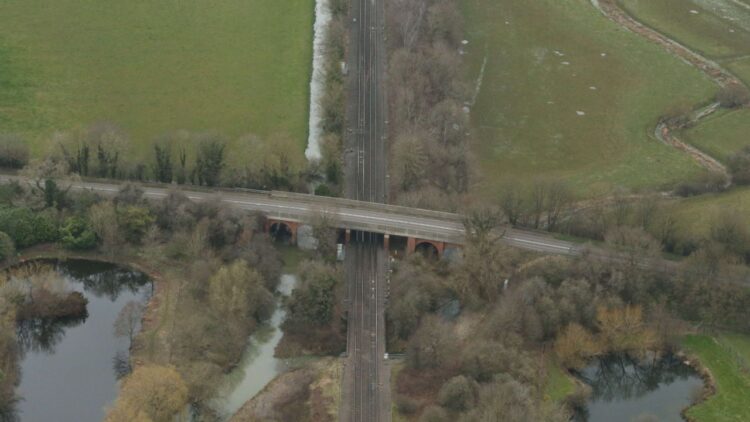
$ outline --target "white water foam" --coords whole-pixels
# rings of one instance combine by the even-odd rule
[[[329,0],[316,0],[313,49],[313,69],[310,88],[309,138],[305,154],[309,161],[317,161],[321,159],[320,140],[321,142],[322,130],[321,125],[323,117],[323,111],[320,105],[324,92],[324,84],[325,76],[324,72],[325,56],[325,45],[327,34],[327,29],[332,17],[329,5]]]

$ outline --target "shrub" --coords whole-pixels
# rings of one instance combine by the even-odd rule
[[[418,409],[419,405],[417,401],[407,396],[403,395],[398,395],[395,400],[396,406],[398,410],[401,414],[407,415],[411,415],[415,413]]]
[[[423,412],[419,419],[419,422],[448,422],[449,418],[447,412],[442,408],[438,406],[433,405],[426,408]]]
[[[712,173],[707,173],[695,180],[682,183],[675,188],[675,194],[682,197],[687,197],[694,196],[706,193],[719,192],[723,191],[727,184],[727,179],[723,174],[710,172]]]
[[[5,232],[0,232],[0,262],[4,261],[15,254],[15,248],[12,240]]]
[[[461,374],[452,378],[445,382],[439,391],[438,400],[441,405],[449,409],[460,412],[468,409],[473,406],[475,399],[475,389],[470,380]]]
[[[750,104],[750,92],[745,86],[734,83],[722,88],[717,94],[716,99],[723,108],[738,108]]]
[[[24,140],[16,135],[4,134],[0,134],[0,167],[4,167],[16,169],[22,168],[29,162],[29,151],[28,146]]]
[[[73,250],[86,250],[94,248],[97,243],[97,237],[90,224],[88,221],[80,217],[72,217],[67,219],[65,223],[60,230],[60,239],[64,247]]]
[[[35,213],[27,208],[0,208],[0,231],[5,232],[14,242],[17,247],[22,248],[28,247],[39,243],[56,241],[59,237],[59,232],[56,224],[53,219],[42,213]]]
[[[729,156],[727,164],[732,176],[732,183],[739,185],[745,185],[750,184],[750,146],[747,146],[739,151]]]
[[[129,206],[118,211],[118,220],[119,226],[127,240],[133,243],[139,243],[150,226],[154,223],[155,219],[147,208],[136,206]]]

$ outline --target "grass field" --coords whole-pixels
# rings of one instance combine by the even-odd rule
[[[53,131],[88,126],[94,122],[107,121],[121,126],[131,135],[133,152],[144,154],[154,137],[179,129],[198,131],[214,130],[233,138],[251,132],[262,137],[280,133],[299,139],[301,154],[306,140],[312,49],[313,0],[226,0],[219,2],[203,0],[158,1],[78,0],[4,0],[0,4],[0,132],[18,132],[29,138],[35,152],[43,151]]]
[[[650,26],[668,35],[672,38],[712,58],[719,59],[750,55],[750,6],[743,6],[735,0],[617,0],[633,16]]]
[[[750,145],[750,110],[746,109],[724,111],[702,122],[697,126],[684,131],[681,136],[682,139],[696,146],[713,157],[725,162],[730,155],[745,147]]]
[[[554,402],[562,402],[570,395],[576,391],[576,385],[572,379],[557,363],[550,359],[547,364],[547,382],[544,389],[545,398]]]
[[[687,410],[687,416],[698,422],[737,422],[750,420],[750,337],[737,335],[721,335],[717,336],[697,335],[686,336],[683,344],[686,349],[697,356],[700,360],[711,372],[715,378],[718,391],[704,402]]]
[[[705,237],[709,235],[711,224],[720,217],[722,212],[730,210],[746,215],[750,215],[750,187],[739,187],[726,192],[718,194],[708,194],[676,201],[672,204],[672,213],[676,219],[681,232]],[[747,223],[750,229],[750,218]]]
[[[703,171],[686,156],[657,142],[651,135],[659,117],[674,105],[686,103],[693,105],[709,99],[717,89],[701,73],[636,35],[622,29],[604,17],[586,0],[468,0],[463,3],[469,42],[467,48],[472,77],[476,79],[486,57],[487,62],[481,87],[472,112],[473,140],[484,178],[477,190],[486,195],[495,194],[498,184],[509,178],[526,181],[540,175],[568,180],[585,196],[593,196],[619,185],[635,189],[665,187]]]
[[[725,63],[726,67],[742,80],[746,85],[750,85],[750,58],[744,58],[740,60],[736,60],[729,62]]]

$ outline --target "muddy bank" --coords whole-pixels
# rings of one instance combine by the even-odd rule
[[[303,367],[280,375],[270,383],[258,394],[246,403],[229,421],[234,422],[281,421],[293,420],[300,422],[322,422],[338,420],[338,412],[340,393],[341,362],[335,358],[325,358],[309,363]]]

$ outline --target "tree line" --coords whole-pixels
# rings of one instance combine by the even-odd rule
[[[388,88],[390,152],[390,191],[401,204],[437,209],[449,208],[460,202],[457,198],[468,191],[472,175],[472,160],[467,138],[469,129],[468,110],[465,105],[469,97],[470,86],[464,82],[461,54],[463,35],[463,20],[455,0],[398,0],[387,3],[386,10],[388,21]]]

